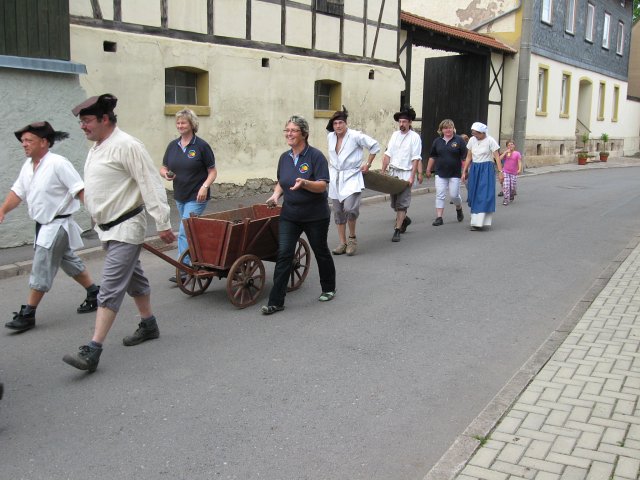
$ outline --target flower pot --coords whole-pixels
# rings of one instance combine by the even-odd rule
[[[599,158],[601,162],[606,162],[608,159],[609,153],[605,153],[601,152],[600,151]]]
[[[578,155],[578,164],[581,165],[586,165],[588,156]]]

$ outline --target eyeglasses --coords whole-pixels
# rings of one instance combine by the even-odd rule
[[[97,120],[97,118],[93,118],[89,119],[82,119],[78,121],[78,123],[80,126],[84,126],[88,125],[95,120]]]
[[[288,134],[298,133],[302,131],[299,129],[285,129],[284,128],[283,133]]]

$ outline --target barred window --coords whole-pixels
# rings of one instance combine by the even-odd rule
[[[174,68],[169,68],[165,70],[165,104],[172,104],[197,105],[197,75],[196,73]]]

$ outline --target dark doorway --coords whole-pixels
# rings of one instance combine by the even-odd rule
[[[452,119],[456,126],[457,133],[470,135],[470,128],[473,122],[478,121],[486,123],[488,114],[488,96],[489,90],[488,79],[489,57],[481,55],[455,55],[445,57],[429,58],[425,60],[421,134],[423,146],[423,158],[427,158],[433,141],[436,137],[439,123],[446,118]]]

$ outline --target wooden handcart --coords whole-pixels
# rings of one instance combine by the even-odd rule
[[[208,287],[214,277],[227,278],[227,295],[232,304],[239,308],[245,308],[256,303],[265,285],[265,270],[263,261],[274,261],[277,259],[280,206],[271,207],[264,204],[257,204],[253,206],[198,216],[193,216],[183,221],[189,248],[183,252],[177,261],[147,243],[142,244],[144,248],[176,267],[176,278],[178,287],[186,294],[193,296],[202,294]],[[299,238],[292,264],[288,287],[288,291],[293,291],[300,287],[307,276],[310,266],[310,247],[304,239]]]

